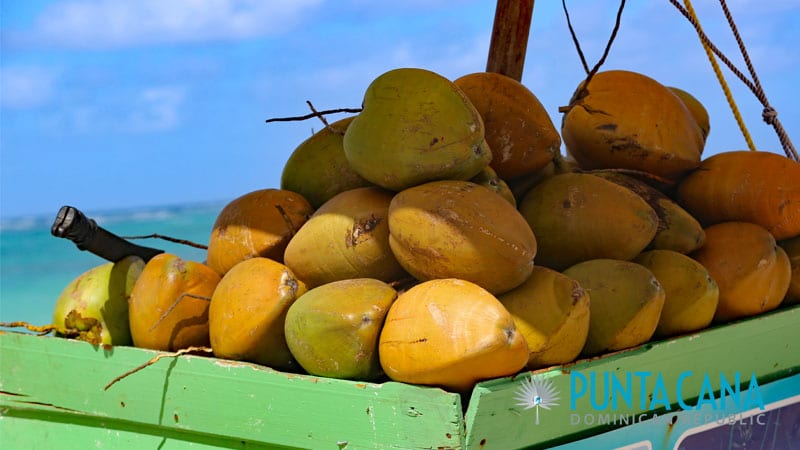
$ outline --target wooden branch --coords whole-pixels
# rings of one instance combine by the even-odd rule
[[[522,77],[528,40],[534,5],[534,0],[497,0],[497,4],[495,14],[486,71],[500,73],[520,81]]]

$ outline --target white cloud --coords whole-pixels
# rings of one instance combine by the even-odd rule
[[[180,124],[180,109],[186,96],[185,89],[181,87],[166,86],[145,89],[140,92],[133,106],[134,108],[130,115],[121,125],[131,131],[155,131],[171,129]]]
[[[3,108],[20,109],[29,109],[44,105],[51,98],[57,74],[53,71],[38,67],[9,66],[0,68],[0,104]]]
[[[12,43],[33,44],[43,44],[72,48],[99,48],[122,47],[161,43],[181,43],[236,39],[284,32],[303,19],[309,10],[320,4],[322,0],[168,0],[143,0],[131,1],[109,0],[69,0],[53,4],[44,10],[36,20],[33,30],[7,35]]]
[[[69,108],[60,108],[45,117],[43,124],[46,128],[64,133],[88,134],[107,133],[145,133],[166,131],[179,127],[182,122],[182,108],[187,96],[186,87],[165,85],[145,87],[129,93],[125,93],[115,98],[97,99],[91,102],[78,102],[70,104]]]

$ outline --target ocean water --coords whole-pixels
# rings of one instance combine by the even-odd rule
[[[52,236],[49,231],[58,211],[53,211],[53,215],[47,216],[3,219],[0,223],[0,322],[25,321],[35,325],[46,325],[52,323],[52,312],[55,301],[69,282],[91,268],[106,263],[103,259],[88,252],[80,250],[69,240]],[[106,211],[82,211],[108,231],[123,237],[158,234],[206,245],[214,222],[225,203],[212,203]],[[205,261],[205,250],[160,239],[137,239],[131,241],[138,244],[163,250],[189,260]]]

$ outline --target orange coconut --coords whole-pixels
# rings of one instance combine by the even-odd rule
[[[705,226],[728,221],[739,221],[755,223],[767,229],[778,241],[800,235],[800,164],[783,155],[762,151],[729,151],[716,154],[704,160],[700,166],[683,180],[677,187],[677,201]]]
[[[717,283],[719,290],[719,298],[714,320],[720,322],[756,315],[777,308],[783,299],[789,288],[791,273],[790,261],[785,251],[777,245],[772,235],[760,225],[744,222],[723,222],[705,228],[706,241],[703,247],[689,255],[705,267]]]
[[[297,279],[289,268],[268,258],[255,257],[240,262],[227,272],[218,285],[213,294],[209,311],[209,323],[210,343],[216,357],[238,360],[249,361],[281,370],[295,370],[299,367],[291,354],[284,335],[284,321],[288,310],[295,300],[306,292],[306,286]]]
[[[206,265],[198,262],[185,260],[173,254],[162,253],[148,261],[132,290],[129,303],[129,323],[133,343],[137,347],[168,351],[174,351],[191,346],[207,346],[209,342],[208,311],[211,296],[220,280],[219,274]]]
[[[313,208],[303,196],[292,191],[276,189],[263,189],[250,192],[231,201],[220,212],[213,226],[208,246],[207,257],[208,265],[222,275],[242,260],[258,256],[269,258],[279,262],[283,261],[284,251],[291,237],[306,221],[313,212]]]
[[[623,168],[646,172],[673,181],[699,165],[704,143],[702,131],[685,105],[670,89],[655,80],[640,73],[621,70],[612,70],[596,73],[585,88],[583,83],[579,86],[563,118],[562,127],[562,137],[568,152],[583,169]]]
[[[798,236],[778,242],[778,244],[787,254],[790,260],[791,272],[791,280],[789,288],[784,299],[783,304],[787,305],[800,303],[800,234]]]

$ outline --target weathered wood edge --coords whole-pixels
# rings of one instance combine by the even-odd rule
[[[41,421],[84,422],[86,432],[96,429],[119,429],[157,435],[166,434],[189,442],[246,443],[305,448],[336,448],[341,445],[359,448],[406,446],[421,448],[461,448],[463,444],[463,413],[460,396],[443,390],[391,382],[375,384],[283,373],[256,365],[199,356],[165,358],[103,390],[109,381],[149,360],[158,352],[120,346],[107,350],[84,342],[3,331],[0,335],[0,413],[4,416],[24,415]],[[3,435],[13,437],[15,431],[0,420]]]

